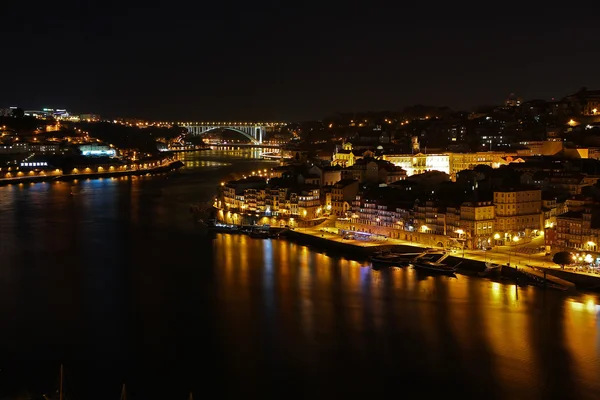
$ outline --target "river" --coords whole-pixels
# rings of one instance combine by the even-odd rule
[[[64,364],[65,386],[69,399],[106,399],[119,397],[122,382],[127,384],[128,399],[186,399],[191,390],[195,396],[323,398],[382,394],[413,397],[440,395],[495,399],[591,399],[600,397],[600,298],[591,294],[566,294],[534,288],[519,288],[473,277],[422,277],[409,268],[373,271],[368,264],[281,240],[265,240],[221,234],[211,241],[198,234],[189,214],[189,203],[212,198],[218,182],[276,164],[258,159],[259,149],[219,150],[182,154],[183,169],[168,175],[0,186],[0,398],[37,398],[58,387],[59,365]]]

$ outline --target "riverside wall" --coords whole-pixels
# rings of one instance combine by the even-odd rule
[[[156,174],[168,172],[182,167],[184,165],[179,161],[175,161],[166,165],[150,168],[134,170],[97,172],[74,174],[60,174],[48,175],[26,176],[15,178],[8,178],[0,179],[0,186],[11,185],[9,184],[32,183],[54,181],[69,181],[77,179],[83,179],[88,178],[92,179],[106,177],[134,176],[138,176],[150,174]]]
[[[335,241],[294,230],[286,231],[286,237],[298,243],[313,247],[318,250],[345,256],[361,261],[365,261],[376,252],[385,251],[404,253],[415,253],[422,252],[425,248],[408,245],[386,245],[388,244],[363,246],[354,243]],[[564,280],[573,283],[578,290],[600,291],[600,277],[578,274],[566,271],[551,269],[546,269],[547,274]],[[445,261],[446,265],[455,266],[460,274],[473,275],[483,272],[486,268],[485,262],[463,258],[457,254],[449,256]],[[499,276],[509,282],[526,284],[532,281],[526,270],[503,267]]]

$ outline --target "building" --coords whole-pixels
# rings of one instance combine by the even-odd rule
[[[434,170],[444,172],[448,174],[450,173],[450,153],[436,154],[428,154],[418,153],[415,154],[384,155],[383,159],[390,162],[406,171],[406,175],[409,176]]]
[[[320,186],[333,186],[337,182],[341,180],[342,178],[341,174],[342,168],[338,166],[336,167],[320,167],[315,165],[309,169],[309,172],[320,176]]]
[[[338,149],[334,152],[332,162],[331,164],[335,166],[349,167],[353,166],[356,159],[356,157],[353,151],[353,146],[351,142],[347,142],[342,145],[342,149]]]
[[[495,211],[495,207],[492,201],[480,201],[478,202],[465,202],[460,207],[460,222],[459,236],[466,240],[466,248],[486,249],[492,246],[492,240],[494,235]]]
[[[415,205],[414,221],[419,231],[426,234],[443,235],[447,235],[446,217],[445,208],[438,201],[427,201],[424,203]]]
[[[559,202],[557,197],[551,193],[547,192],[542,192],[542,206],[544,230],[546,231],[551,228],[555,227],[557,222],[555,217],[567,211],[564,207],[564,202]]]
[[[392,164],[388,161],[377,159],[370,157],[366,157],[357,160],[351,167],[345,168],[341,171],[341,179],[353,179],[361,182],[384,183],[389,184],[406,179],[407,174],[405,170]]]
[[[319,185],[299,184],[292,179],[278,178],[273,178],[268,181],[264,178],[253,176],[248,178],[227,182],[222,182],[216,202],[216,206],[219,211],[217,216],[220,221],[233,224],[266,224],[278,226],[296,226],[299,221],[309,224],[320,222],[324,214],[321,202],[320,189]]]
[[[421,153],[409,154],[384,155],[383,159],[388,161],[395,165],[400,167],[406,171],[407,176],[423,173],[429,171],[440,171],[449,175],[454,180],[458,172],[471,169],[478,165],[486,165],[495,168],[511,163],[524,161],[516,156],[517,153],[497,152],[457,153],[449,153],[427,154]]]
[[[600,238],[598,234],[600,231],[600,211],[597,206],[589,206],[584,209],[579,211],[569,211],[558,216],[557,217],[556,237],[554,242],[556,250],[572,250],[595,251],[600,243]]]
[[[550,141],[547,140],[543,141],[522,141],[517,143],[525,148],[516,151],[518,156],[542,156],[540,155],[550,156],[555,155],[562,151],[564,147],[564,143],[561,141]]]
[[[536,233],[543,228],[543,219],[541,190],[537,188],[527,187],[509,188],[502,190],[494,191],[493,198],[495,217],[495,229],[499,235],[494,234],[494,239],[506,243],[506,240],[510,240],[515,236],[528,236],[532,233]]]
[[[16,110],[18,108],[13,106],[13,107],[4,108],[0,108],[0,116],[5,117],[10,117],[14,116],[14,110]]]
[[[59,154],[61,150],[60,144],[53,142],[35,142],[33,143],[29,143],[28,146],[29,151],[36,154]]]
[[[346,179],[339,181],[332,186],[331,193],[331,214],[339,217],[347,215],[345,214],[351,211],[351,203],[356,197],[359,187],[359,181],[352,179]]]
[[[25,142],[13,142],[9,144],[0,144],[0,154],[26,154],[30,152],[29,148],[29,144]]]
[[[105,145],[93,143],[91,144],[86,144],[78,146],[79,149],[84,156],[93,156],[97,157],[102,156],[114,157],[117,155],[116,151],[112,146]]]

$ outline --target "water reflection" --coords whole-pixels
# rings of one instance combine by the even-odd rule
[[[495,398],[541,398],[556,393],[567,399],[573,393],[579,398],[587,398],[600,388],[597,378],[600,374],[598,339],[599,331],[597,297],[586,296],[568,299],[561,293],[530,288],[519,288],[518,299],[514,286],[463,276],[453,279],[431,276],[424,278],[409,268],[374,271],[356,262],[333,258],[281,240],[252,240],[231,242],[228,235],[220,235],[214,245],[225,254],[245,253],[252,272],[245,275],[246,279],[237,279],[226,273],[222,275],[220,290],[231,302],[249,304],[247,312],[263,320],[262,333],[271,332],[275,341],[288,343],[286,348],[277,347],[279,353],[270,357],[298,360],[303,368],[316,369],[315,374],[335,368],[345,371],[352,367],[361,368],[366,377],[371,375],[361,363],[377,359],[378,366],[369,365],[372,374],[381,369],[398,370],[417,379],[418,371],[425,371],[448,386],[448,390],[469,387],[473,395]],[[240,310],[227,306],[221,310],[224,324],[239,319]],[[242,340],[246,347],[255,348],[259,338],[245,335],[235,340]],[[265,297],[269,301],[257,302],[246,296],[250,287],[256,297]],[[245,363],[236,353],[229,353],[230,362]],[[277,290],[272,290],[271,279],[275,279]],[[215,266],[218,270],[221,261],[217,259]]]

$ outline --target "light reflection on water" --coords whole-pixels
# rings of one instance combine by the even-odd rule
[[[600,388],[598,296],[588,295],[566,297],[561,293],[511,285],[463,276],[456,278],[419,276],[410,268],[376,271],[358,262],[334,258],[282,240],[264,240],[218,235],[214,247],[224,254],[245,253],[250,260],[236,265],[216,260],[221,323],[233,330],[232,321],[236,321],[236,331],[245,333],[252,320],[240,321],[239,310],[233,304],[246,304],[245,314],[269,323],[257,332],[268,329],[274,341],[290,342],[273,357],[294,358],[307,369],[315,368],[322,374],[330,367],[345,370],[355,363],[378,361],[380,367],[361,367],[374,370],[387,366],[393,370],[401,357],[407,364],[405,374],[412,376],[420,368],[438,379],[452,379],[454,387],[462,383],[481,395],[492,389],[496,398],[540,398],[554,393],[564,398],[591,398]],[[345,367],[330,358],[332,349],[340,347],[352,351]],[[235,342],[244,341],[246,348],[255,348],[257,337],[240,333]],[[244,362],[236,352],[228,352],[227,360],[234,364]],[[269,301],[256,302],[263,296]],[[270,284],[277,281],[275,289]]]

